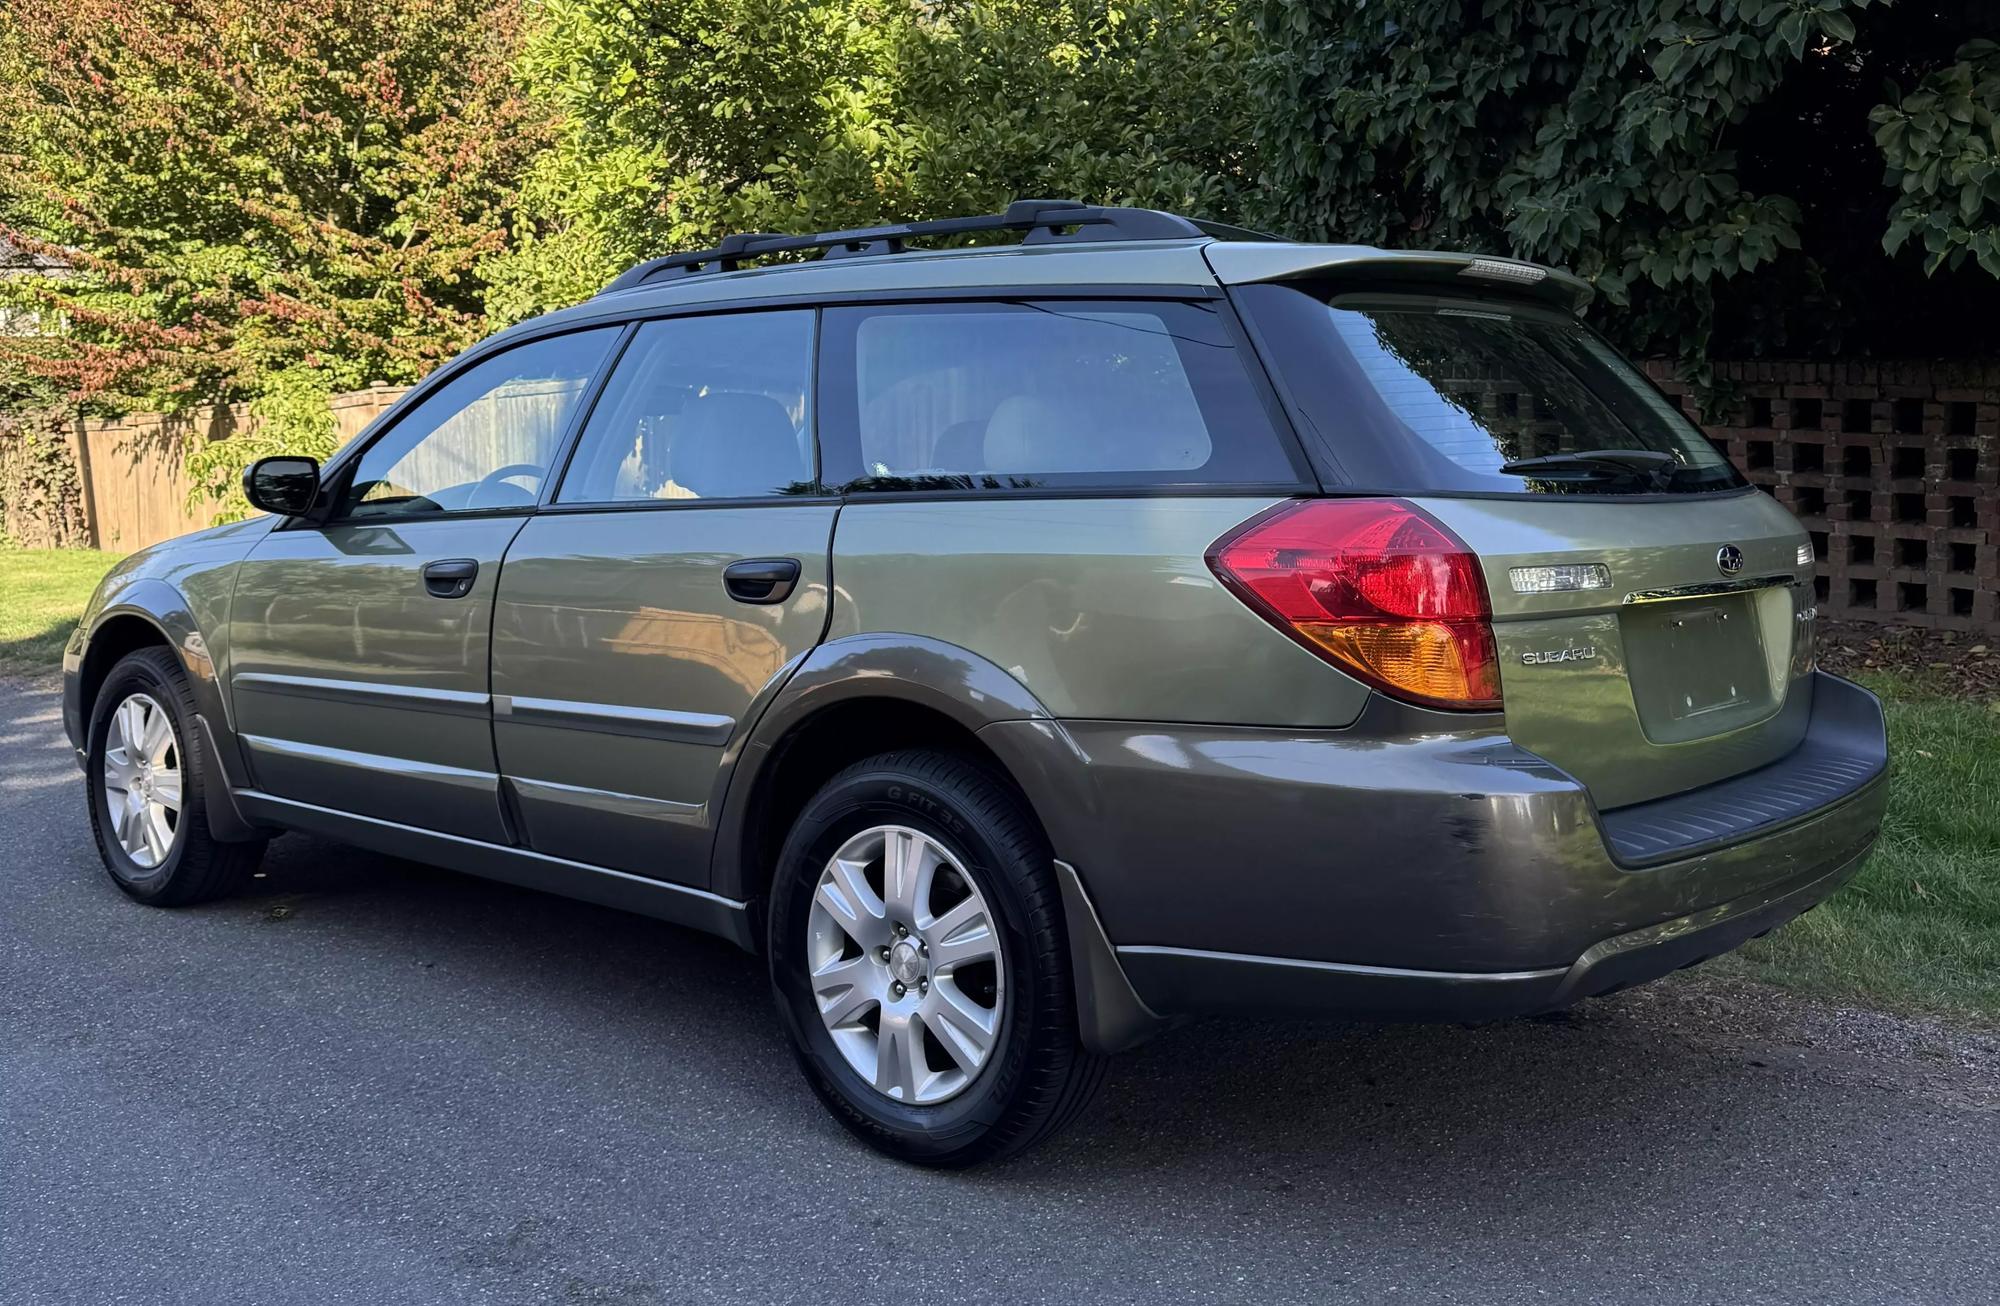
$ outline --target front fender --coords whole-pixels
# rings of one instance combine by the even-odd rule
[[[229,731],[226,695],[228,618],[237,565],[276,524],[274,517],[254,517],[201,530],[142,549],[119,562],[106,573],[85,610],[63,657],[65,723],[73,742],[81,746],[95,681],[109,667],[102,650],[115,649],[116,656],[144,641],[125,638],[132,622],[144,623],[175,652],[194,685],[201,711],[218,733]],[[229,773],[240,782],[247,773],[238,768]]]
[[[203,750],[216,762],[221,791],[209,805],[209,823],[217,839],[251,839],[261,833],[237,812],[230,791],[247,786],[249,773],[232,724],[218,662],[221,651],[213,646],[191,600],[176,586],[158,576],[115,574],[108,579],[65,654],[63,668],[63,712],[65,727],[82,760],[96,689],[115,662],[130,650],[148,643],[163,643],[173,652],[190,683]],[[135,621],[149,628],[150,635],[136,638]],[[226,620],[222,614],[210,613],[211,624]]]
[[[152,641],[171,647],[189,676],[204,712],[220,704],[213,658],[183,594],[162,579],[113,573],[105,578],[64,653],[63,668],[65,726],[72,743],[81,751],[97,686],[113,661],[134,646]],[[150,636],[138,637],[128,632],[134,620],[151,630]]]

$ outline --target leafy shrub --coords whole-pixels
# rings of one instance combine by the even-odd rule
[[[547,0],[522,62],[523,82],[561,126],[526,183],[510,249],[484,263],[494,316],[507,321],[583,299],[631,264],[658,253],[710,245],[728,232],[836,230],[873,223],[989,210],[1017,197],[1044,196],[1175,207],[1227,218],[1240,212],[1254,176],[1245,81],[1248,34],[1232,5],[1185,0],[1087,0],[909,3],[899,0],[825,0],[803,5],[774,0]]]
[[[1632,346],[1701,357],[1710,343],[1718,285],[1768,266],[1801,243],[1798,206],[1787,195],[1752,193],[1741,184],[1730,135],[1812,48],[1834,47],[1856,34],[1850,13],[1868,0],[1638,0],[1628,3],[1471,4],[1460,0],[1400,0],[1363,6],[1332,0],[1262,0],[1255,13],[1266,43],[1257,78],[1266,160],[1277,194],[1278,220],[1312,238],[1500,252],[1568,267],[1591,282]]]
[[[1960,266],[1969,256],[1990,275],[2000,277],[2000,44],[1979,39],[1960,48],[1956,62],[1927,74],[1914,90],[1872,111],[1876,141],[1888,166],[1887,181],[1899,191],[1882,245],[1892,255],[1915,235],[1928,255],[1927,271]]]

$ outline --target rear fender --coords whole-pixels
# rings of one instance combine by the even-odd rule
[[[711,890],[741,901],[763,896],[758,870],[746,865],[752,798],[781,744],[797,727],[827,708],[859,699],[892,699],[934,711],[975,734],[993,722],[1030,720],[1054,724],[1046,710],[1018,681],[997,666],[963,648],[941,641],[913,635],[869,634],[842,638],[820,645],[809,654],[757,720],[734,763],[721,806],[711,864]],[[1020,775],[1016,775],[1040,814],[1044,803]]]
[[[823,709],[859,699],[890,699],[929,709],[957,723],[989,748],[1026,796],[1056,852],[1055,871],[1063,894],[1082,1039],[1093,1051],[1116,1052],[1144,1040],[1164,1024],[1140,1002],[1122,972],[1083,883],[1094,860],[1106,855],[1094,833],[1097,802],[1094,779],[1063,727],[1021,683],[999,666],[961,647],[921,636],[877,633],[838,639],[814,649],[755,725],[732,771],[718,824],[711,871],[711,889],[731,899],[751,901],[763,898],[762,869],[747,856],[758,785],[788,735]]]

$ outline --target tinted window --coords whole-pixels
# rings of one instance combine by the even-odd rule
[[[1729,490],[1745,484],[1724,456],[1630,364],[1580,321],[1548,310],[1408,296],[1322,296],[1300,288],[1263,284],[1237,292],[1245,313],[1259,329],[1275,371],[1306,415],[1344,482],[1363,488],[1399,491],[1622,494]]]
[[[932,304],[827,310],[824,376],[828,479],[857,489],[1016,488],[1133,484],[1296,483],[1298,473],[1214,307],[1181,302],[1046,302],[1001,304]]]
[[[576,405],[619,332],[609,326],[526,343],[485,359],[426,396],[363,453],[343,498],[342,513],[349,516],[424,514],[532,507]]]
[[[619,362],[591,416],[557,496],[558,503],[636,502],[706,498],[735,498],[804,493],[814,490],[811,428],[806,405],[811,371],[813,314],[806,310],[669,319],[644,324]]]

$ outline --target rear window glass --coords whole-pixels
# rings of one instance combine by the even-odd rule
[[[1238,291],[1246,315],[1258,326],[1274,367],[1346,485],[1390,491],[1561,494],[1699,493],[1736,489],[1746,484],[1726,458],[1641,373],[1580,321],[1548,310],[1406,296],[1323,296],[1292,286],[1262,285]]]
[[[1300,476],[1214,307],[1187,302],[1054,302],[921,304],[826,310],[822,428],[827,480],[854,489],[1030,489],[1061,486],[1296,483]]]

